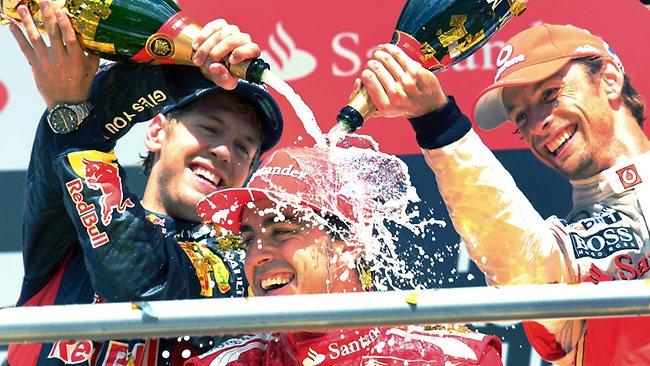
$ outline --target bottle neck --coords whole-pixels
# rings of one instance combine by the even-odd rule
[[[366,88],[362,87],[352,98],[346,107],[342,109],[337,117],[337,121],[344,124],[349,127],[349,132],[353,132],[360,128],[365,121],[373,114],[377,111],[377,109],[367,92]]]

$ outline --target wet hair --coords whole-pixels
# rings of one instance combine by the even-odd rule
[[[324,214],[317,214],[326,222],[326,226],[324,229],[328,236],[334,241],[348,241],[352,235],[350,227],[345,221],[333,214],[326,213]],[[362,257],[356,259],[356,269],[364,291],[371,291],[375,290],[373,272],[370,263]]]
[[[215,95],[222,99],[226,100],[230,106],[240,113],[250,116],[253,122],[258,128],[262,132],[262,118],[256,108],[245,101],[231,94],[220,92],[208,95],[203,98]],[[182,117],[195,103],[200,102],[202,97],[194,102],[165,114],[165,118],[164,127],[166,131],[170,131],[174,123],[178,122]],[[144,155],[139,156],[142,160],[141,165],[141,170],[145,177],[149,178],[153,165],[155,157],[154,153],[149,151]],[[262,137],[253,157],[250,169],[249,175],[256,170],[260,163],[261,152],[260,148],[264,141],[265,135],[262,133]]]
[[[327,213],[323,214],[318,214],[326,223],[324,230],[329,235],[332,240],[337,241],[345,241],[349,239],[351,234],[350,228],[348,224],[344,221],[335,215]]]
[[[645,113],[646,104],[643,98],[631,84],[631,79],[626,73],[624,76],[624,84],[622,90],[622,94],[623,102],[637,122],[643,128],[643,123],[646,118]],[[594,77],[595,75],[599,74],[603,67],[604,63],[604,58],[597,56],[593,56],[589,57],[579,58],[572,60],[585,66],[590,76]]]

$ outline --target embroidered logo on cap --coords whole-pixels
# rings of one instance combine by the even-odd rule
[[[498,70],[495,76],[494,82],[497,82],[503,73],[509,68],[517,64],[522,62],[526,59],[524,55],[520,54],[514,57],[512,57],[514,50],[511,44],[506,44],[501,50],[497,58],[496,63]]]
[[[301,180],[305,178],[307,174],[300,170],[294,169],[294,165],[292,164],[287,167],[275,167],[267,166],[260,169],[255,173],[253,174],[253,178],[261,176],[272,175],[281,175],[295,178]]]

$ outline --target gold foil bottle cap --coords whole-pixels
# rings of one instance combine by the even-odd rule
[[[526,6],[527,0],[512,0],[510,11],[514,16],[518,16],[522,14],[526,9]]]

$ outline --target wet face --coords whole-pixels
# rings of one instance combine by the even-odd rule
[[[231,101],[217,94],[203,98],[188,107],[178,116],[176,121],[168,121],[155,132],[155,144],[147,143],[149,150],[156,153],[156,160],[142,201],[148,209],[175,217],[194,221],[198,219],[195,208],[200,199],[213,192],[224,188],[241,187],[249,175],[251,164],[261,144],[261,133],[259,122],[249,113],[242,112],[232,105]],[[155,121],[150,128],[156,128]]]
[[[505,88],[503,92],[503,102],[509,114],[509,119],[514,122],[530,149],[543,163],[569,179],[578,179],[590,177],[613,165],[620,152],[619,144],[616,142],[614,116],[611,104],[611,95],[608,91],[602,73],[592,78],[584,66],[578,63],[571,62],[550,78],[529,86]]]
[[[241,236],[247,245],[245,271],[253,292],[257,296],[326,293],[361,291],[362,287],[354,263],[354,259],[349,255],[344,242],[334,240],[314,222],[313,216],[288,208],[277,210],[275,202],[268,200],[255,201],[254,207],[248,207],[243,210]]]

